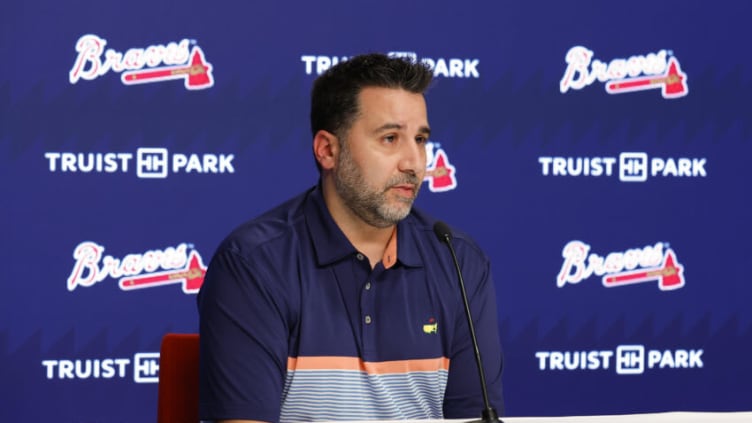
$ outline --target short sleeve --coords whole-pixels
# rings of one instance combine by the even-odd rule
[[[202,419],[247,419],[273,422],[279,419],[281,396],[286,372],[288,353],[288,329],[283,291],[269,278],[272,273],[262,265],[249,263],[247,258],[228,247],[220,247],[211,262],[198,297],[200,344],[200,415]]]

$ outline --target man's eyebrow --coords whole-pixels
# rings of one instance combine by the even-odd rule
[[[395,129],[400,130],[404,128],[404,126],[400,124],[396,123],[387,123],[378,127],[372,132],[377,133]]]
[[[396,129],[399,130],[405,129],[403,125],[396,123],[387,123],[377,128],[372,132],[379,133],[384,131]],[[431,129],[427,126],[421,126],[418,131],[418,132],[422,133],[426,135],[430,135]]]

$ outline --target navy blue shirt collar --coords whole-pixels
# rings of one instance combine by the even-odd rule
[[[324,201],[321,186],[319,184],[308,192],[304,207],[307,227],[311,236],[318,265],[322,266],[331,264],[347,257],[354,255],[358,252],[334,221]],[[423,267],[423,260],[415,243],[413,232],[413,219],[412,213],[397,224],[397,265],[402,265],[408,267]]]

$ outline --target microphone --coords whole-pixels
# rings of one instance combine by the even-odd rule
[[[470,423],[503,423],[499,418],[495,409],[491,407],[488,397],[487,387],[480,353],[465,287],[464,281],[458,260],[451,242],[452,235],[449,226],[445,223],[441,221],[437,221],[434,225],[433,229],[440,242],[445,242],[450,251],[456,270],[459,282],[463,303],[475,356],[476,363],[478,369],[482,395],[484,404],[484,408],[481,413],[481,420],[474,421]]]

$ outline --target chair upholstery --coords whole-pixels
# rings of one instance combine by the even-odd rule
[[[163,337],[160,352],[158,395],[158,423],[199,423],[198,411],[199,389],[199,334],[184,334],[168,333]]]

